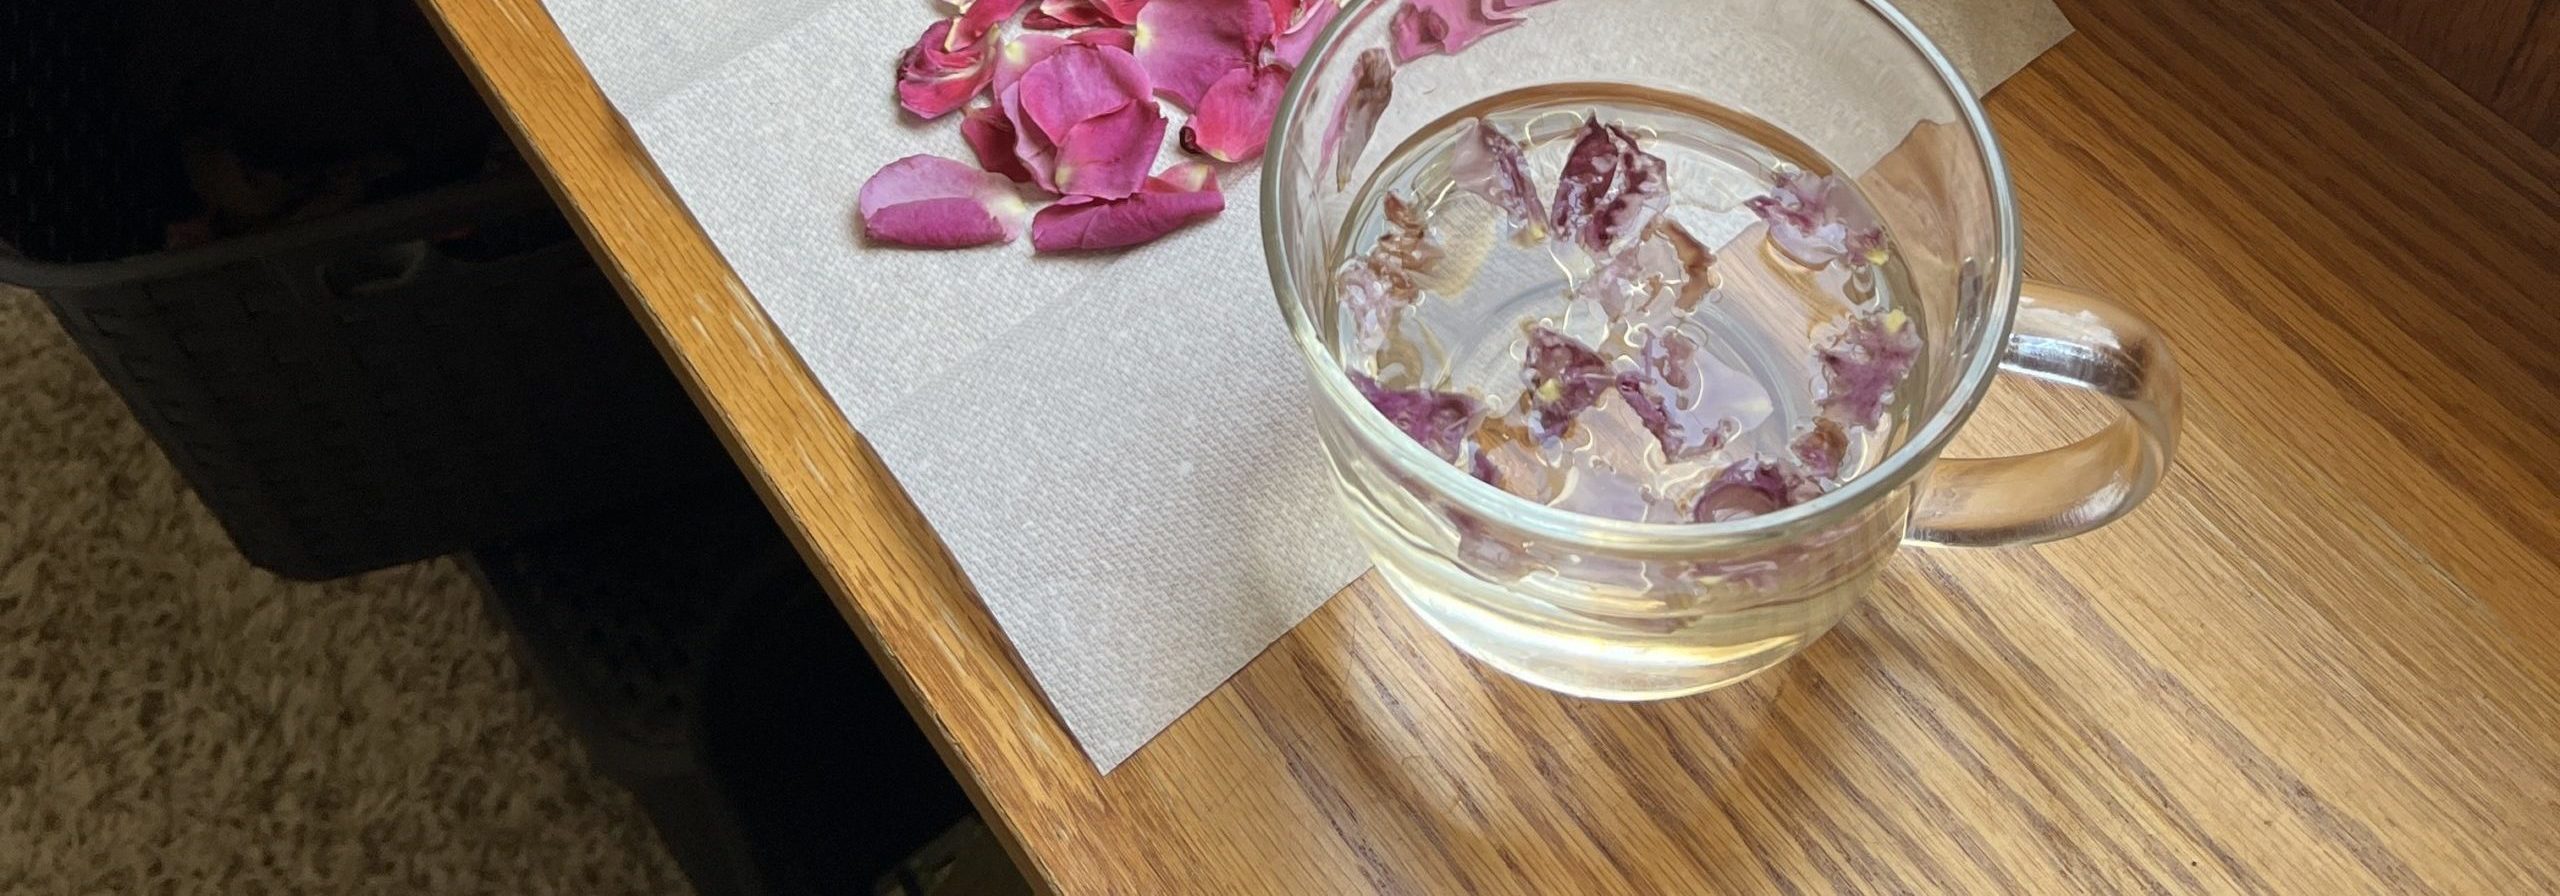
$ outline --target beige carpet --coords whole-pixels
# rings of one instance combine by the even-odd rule
[[[173,893],[682,893],[686,885],[628,796],[589,770],[579,749],[542,705],[467,581],[451,563],[428,563],[327,585],[290,584],[249,568],[34,297],[0,288],[0,894]]]

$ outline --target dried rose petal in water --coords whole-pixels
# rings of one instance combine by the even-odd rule
[[[900,59],[895,90],[902,108],[913,114],[928,119],[938,118],[961,108],[989,83],[992,70],[990,61],[993,37],[953,45],[958,33],[954,20],[941,20],[930,25]]]
[[[1595,115],[1586,122],[1560,173],[1556,196],[1550,210],[1550,221],[1555,237],[1579,245],[1595,257],[1607,258],[1621,241],[1643,233],[1668,204],[1664,161],[1640,148],[1632,131],[1599,121]]]
[[[1037,184],[1055,193],[1119,199],[1140,190],[1162,142],[1166,122],[1148,90],[1148,78],[1130,54],[1117,48],[1071,43],[1034,64],[999,97],[1017,132],[1016,153]]]
[[[1406,0],[1389,21],[1390,45],[1399,64],[1434,54],[1456,54],[1486,37],[1523,23],[1523,19],[1496,12],[1488,0]]]
[[[1577,416],[1614,388],[1615,382],[1606,359],[1579,341],[1541,325],[1531,329],[1522,376],[1525,389],[1521,400],[1530,413],[1533,432],[1542,440],[1560,435]]]
[[[1345,322],[1353,328],[1352,343],[1363,353],[1375,353],[1384,346],[1402,310],[1417,301],[1421,291],[1416,279],[1431,272],[1441,260],[1441,249],[1429,240],[1420,211],[1400,195],[1390,192],[1383,201],[1383,215],[1388,226],[1368,253],[1348,261],[1338,275],[1337,298]]]
[[[1315,40],[1341,11],[1341,0],[1312,0],[1297,9],[1295,17],[1282,25],[1274,42],[1274,56],[1280,63],[1295,69],[1311,49]]]
[[[1323,138],[1323,148],[1334,161],[1337,187],[1347,187],[1377,123],[1392,100],[1395,66],[1384,49],[1370,48],[1357,57],[1353,84],[1345,93]]]
[[[1140,193],[1112,200],[1073,195],[1043,209],[1032,219],[1031,230],[1034,249],[1043,253],[1121,249],[1148,243],[1190,224],[1216,216],[1224,207],[1224,200],[1208,164],[1193,162],[1177,165],[1149,179]]]
[[[1135,53],[1159,90],[1192,110],[1197,108],[1210,87],[1229,72],[1255,66],[1274,29],[1266,6],[1244,0],[1152,0],[1137,15]]]
[[[1699,342],[1678,329],[1648,331],[1633,361],[1636,369],[1619,377],[1616,385],[1622,397],[1657,440],[1667,461],[1678,462],[1700,458],[1721,449],[1734,435],[1757,426],[1774,413],[1774,402],[1757,380],[1700,351]]]
[[[889,164],[867,180],[859,192],[858,211],[866,236],[878,242],[924,248],[958,248],[1008,242],[1019,233],[1026,207],[1005,180],[956,161],[927,155],[914,155]]]
[[[1693,506],[1692,519],[1697,522],[1724,522],[1772,513],[1820,497],[1823,487],[1783,461],[1755,455],[1728,465],[1712,479]]]
[[[1676,306],[1683,312],[1691,312],[1720,285],[1720,277],[1713,268],[1716,260],[1713,251],[1687,229],[1666,217],[1658,219],[1648,235],[1666,242],[1673,252],[1683,273]]]
[[[1410,390],[1387,389],[1367,375],[1357,371],[1345,371],[1355,386],[1369,402],[1396,427],[1427,449],[1446,460],[1457,461],[1470,436],[1484,418],[1485,410],[1481,402],[1469,395],[1420,389]]]
[[[1457,136],[1450,163],[1450,173],[1455,186],[1487,199],[1503,212],[1510,233],[1526,242],[1543,238],[1546,212],[1538,197],[1538,188],[1531,174],[1521,145],[1490,122],[1479,119],[1467,123],[1466,132]]]
[[[1811,426],[1791,443],[1791,451],[1807,473],[1818,478],[1837,479],[1848,450],[1848,434],[1839,422],[1829,417],[1816,417]]]
[[[1785,255],[1809,267],[1821,268],[1835,261],[1845,261],[1854,268],[1883,263],[1887,257],[1883,229],[1847,184],[1836,178],[1792,169],[1779,172],[1773,192],[1746,201],[1746,206],[1766,223],[1769,238]]]
[[[1232,71],[1209,89],[1190,123],[1180,132],[1183,149],[1227,162],[1247,162],[1261,157],[1269,138],[1273,121],[1291,72],[1283,66],[1273,65]]]
[[[1923,343],[1909,316],[1898,309],[1877,313],[1859,313],[1833,325],[1816,350],[1823,377],[1816,403],[1824,414],[1851,426],[1874,427],[1881,419],[1884,408],[1913,367]]]

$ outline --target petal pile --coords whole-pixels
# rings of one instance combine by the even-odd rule
[[[1260,158],[1293,71],[1342,8],[1342,0],[941,0],[949,14],[929,24],[898,61],[895,90],[899,106],[919,118],[938,119],[960,112],[958,132],[981,170],[1024,186],[1016,197],[1055,197],[1056,204],[1032,223],[1038,251],[1087,251],[1139,245],[1224,209],[1213,171],[1187,161],[1150,176],[1171,125],[1159,95],[1192,113],[1178,128],[1179,146],[1192,155],[1218,163],[1243,164]],[[972,245],[1011,237],[1019,226],[918,228],[907,209],[881,222],[867,205],[864,224],[880,241],[908,245]],[[1375,107],[1362,107],[1357,143],[1363,143],[1385,101],[1383,85],[1368,90]],[[874,176],[875,182],[900,183],[916,178],[918,166],[902,160]],[[1391,77],[1390,67],[1363,69],[1363,77]],[[1347,121],[1338,119],[1330,133],[1338,137]]]

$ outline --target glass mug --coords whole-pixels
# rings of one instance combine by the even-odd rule
[[[1396,68],[1387,107],[1364,146],[1341,146],[1340,110],[1363,79],[1362,51],[1387,46],[1400,0],[1354,0],[1330,26],[1290,83],[1266,153],[1262,224],[1267,260],[1281,308],[1313,378],[1318,430],[1346,514],[1389,586],[1458,648],[1518,678],[1565,693],[1620,700],[1669,698],[1727,685],[1783,661],[1828,630],[1858,601],[1902,542],[1967,546],[2025,544],[2087,532],[2128,512],[2152,490],[2174,454],[2179,417],[2179,371],[2162,337],[2138,316],[2094,296],[2020,280],[2018,220],[2000,151],[1973,94],[1947,58],[1900,12],[1881,0],[1558,0],[1533,6],[1478,0],[1529,19],[1453,54],[1423,56]],[[1387,154],[1428,124],[1486,98],[1557,83],[1617,83],[1697,99],[1753,117],[1857,174],[1910,279],[1900,303],[1917,308],[1926,348],[1899,392],[1906,411],[1883,458],[1821,497],[1765,515],[1711,523],[1643,523],[1585,515],[1520,498],[1475,478],[1403,434],[1364,399],[1333,350],[1334,265],[1350,253],[1352,199]],[[2106,394],[2123,412],[2111,426],[2066,447],[2018,457],[1943,460],[1938,455],[2002,371]]]

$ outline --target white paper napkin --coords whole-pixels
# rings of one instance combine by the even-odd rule
[[[1024,245],[945,253],[862,248],[853,218],[859,185],[886,162],[919,152],[969,158],[951,123],[904,124],[890,96],[895,60],[934,14],[926,5],[875,0],[545,0],[570,42],[719,249],[851,421],[879,452],[950,549],[1066,724],[1101,770],[1114,767],[1366,568],[1365,560],[1340,527],[1313,441],[1304,383],[1265,279],[1257,232],[1257,182],[1249,175],[1226,178],[1227,211],[1215,221],[1120,257],[1033,258]],[[2003,80],[2070,30],[2048,0],[1902,0],[1980,88]]]

